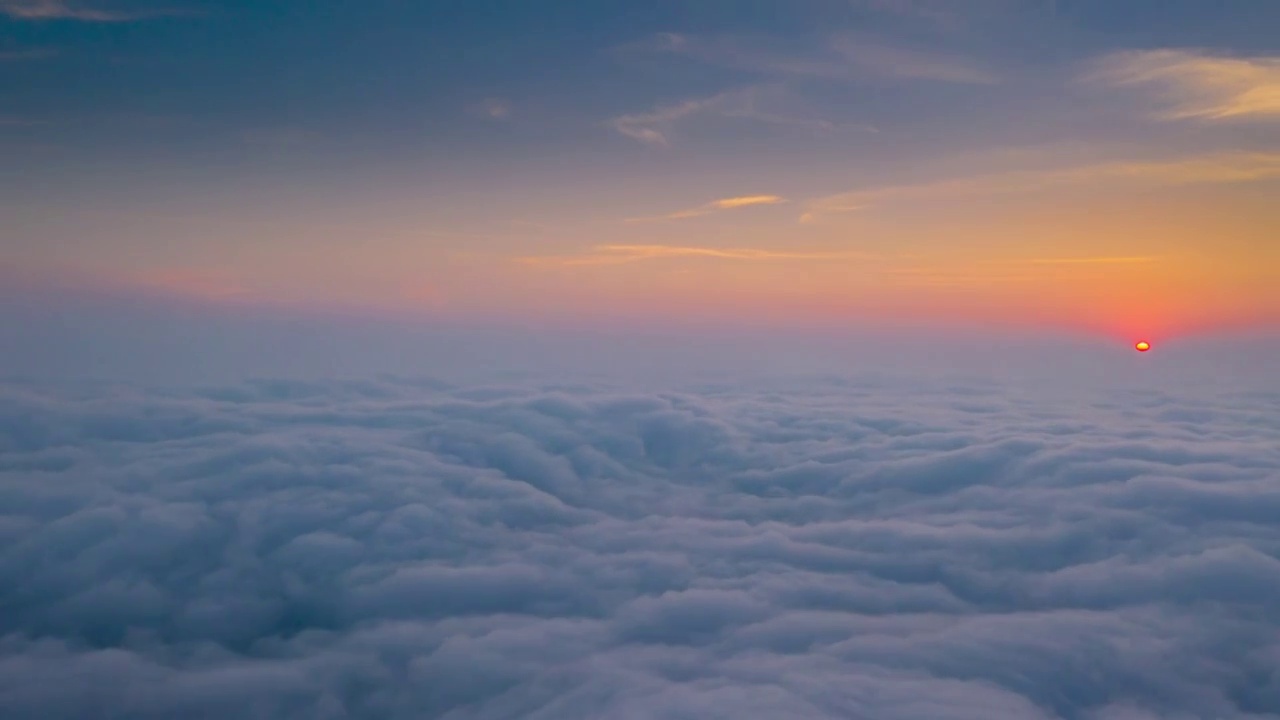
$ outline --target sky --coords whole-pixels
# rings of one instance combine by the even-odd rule
[[[425,720],[1280,720],[1280,3],[1273,0],[225,0],[0,0],[0,715],[7,720]]]
[[[1228,332],[1274,334],[1280,314],[1280,87],[1280,6],[1268,0],[973,0],[762,0],[519,2],[513,0],[329,3],[169,0],[0,0],[0,264],[8,304],[59,304],[70,314],[101,311],[106,297],[161,309],[183,304],[251,316],[285,312],[479,327],[496,323],[618,328],[730,325],[778,329],[906,326],[1000,328],[1016,333],[1062,332],[1110,343],[1176,342]]]

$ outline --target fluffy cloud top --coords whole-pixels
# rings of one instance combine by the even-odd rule
[[[0,708],[5,719],[110,718],[796,718],[1117,720],[1280,718],[1280,395],[1113,395],[1055,401],[990,385],[899,387],[882,382],[828,381],[637,394],[592,387],[453,387],[442,383],[384,380],[375,382],[264,382],[194,391],[147,391],[116,385],[0,385]]]

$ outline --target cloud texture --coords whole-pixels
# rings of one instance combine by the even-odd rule
[[[1160,115],[1164,120],[1200,119],[1212,121],[1234,119],[1274,120],[1280,117],[1280,56],[1240,57],[1218,56],[1193,51],[1165,49],[1114,53],[1101,59],[1093,78],[1118,87],[1152,87],[1162,89],[1170,106]]]
[[[1111,394],[1057,401],[992,385],[835,380],[638,394],[583,386],[457,387],[435,382],[386,379],[373,382],[261,382],[195,391],[145,391],[120,385],[0,385],[0,708],[5,718],[702,718],[1049,719],[1280,718],[1280,395]]]

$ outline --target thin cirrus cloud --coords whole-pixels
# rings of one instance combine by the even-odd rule
[[[1164,49],[1116,53],[1103,58],[1087,76],[1087,80],[1119,88],[1150,88],[1158,93],[1167,105],[1156,116],[1166,120],[1280,120],[1280,56],[1230,57],[1196,51]]]
[[[651,146],[666,147],[671,143],[668,137],[670,125],[678,120],[705,110],[716,102],[719,96],[705,99],[684,101],[678,104],[661,106],[648,113],[622,115],[608,121],[609,125],[620,134]]]
[[[654,147],[664,148],[672,145],[672,135],[680,123],[700,118],[715,117],[732,120],[744,120],[766,125],[816,132],[827,132],[837,130],[858,130],[874,132],[876,128],[863,124],[846,124],[836,123],[803,110],[799,101],[788,93],[783,86],[775,85],[754,85],[709,96],[660,105],[647,112],[621,115],[607,120],[606,125],[622,135]]]
[[[846,213],[897,200],[926,198],[930,199],[1044,191],[1052,188],[1110,183],[1130,184],[1146,186],[1172,186],[1194,184],[1219,184],[1253,182],[1280,178],[1280,153],[1256,152],[1231,152],[1160,161],[1134,161],[1093,164],[1075,167],[1005,172],[915,184],[865,189],[831,195],[808,201],[799,221],[810,222],[824,215]]]
[[[839,34],[807,44],[804,50],[770,48],[766,40],[752,37],[724,36],[703,38],[674,33],[659,33],[646,43],[632,47],[654,53],[672,55],[703,63],[752,72],[781,79],[818,78],[849,81],[876,77],[986,85],[999,83],[999,78],[993,71],[970,59],[950,54],[889,44],[882,39],[847,33]]]
[[[753,248],[717,248],[707,247],[629,244],[598,245],[585,253],[573,255],[519,257],[516,262],[533,267],[563,267],[617,265],[652,260],[680,258],[700,258],[745,261],[796,261],[849,259],[864,257],[864,253],[846,252],[813,252],[783,251]]]
[[[686,219],[699,217],[723,211],[759,206],[773,205],[787,203],[787,199],[774,195],[751,195],[719,199],[699,206],[655,217],[643,217],[627,218],[625,222],[631,223]]]
[[[513,110],[511,103],[505,99],[499,98],[487,98],[476,107],[476,112],[489,119],[501,121],[509,119]]]
[[[129,11],[109,9],[87,3],[68,2],[64,0],[0,0],[0,13],[13,19],[34,21],[55,20],[69,20],[85,22],[126,22],[168,16],[188,14],[187,12],[170,9],[152,9]]]
[[[940,53],[892,46],[875,39],[852,35],[839,35],[817,42],[818,49],[795,52],[770,48],[764,39],[732,36],[701,38],[668,32],[658,34],[644,42],[621,47],[624,54],[667,55],[705,64],[745,71],[760,76],[759,82],[746,88],[659,106],[647,112],[621,115],[608,120],[607,125],[623,135],[654,147],[668,147],[677,124],[698,117],[714,116],[749,120],[769,125],[812,131],[854,130],[877,132],[876,126],[861,122],[837,122],[805,111],[798,94],[788,87],[799,80],[818,79],[844,83],[881,77],[900,81],[929,81],[975,85],[996,85],[1000,77],[970,60]]]

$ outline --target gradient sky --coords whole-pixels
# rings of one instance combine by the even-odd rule
[[[0,268],[9,287],[138,293],[157,303],[178,294],[201,303],[336,309],[452,318],[545,318],[610,322],[750,321],[779,325],[980,322],[1085,330],[1122,338],[1162,338],[1230,328],[1275,329],[1280,311],[1280,4],[1272,0],[589,0],[369,0],[325,3],[165,0],[0,0]]]

